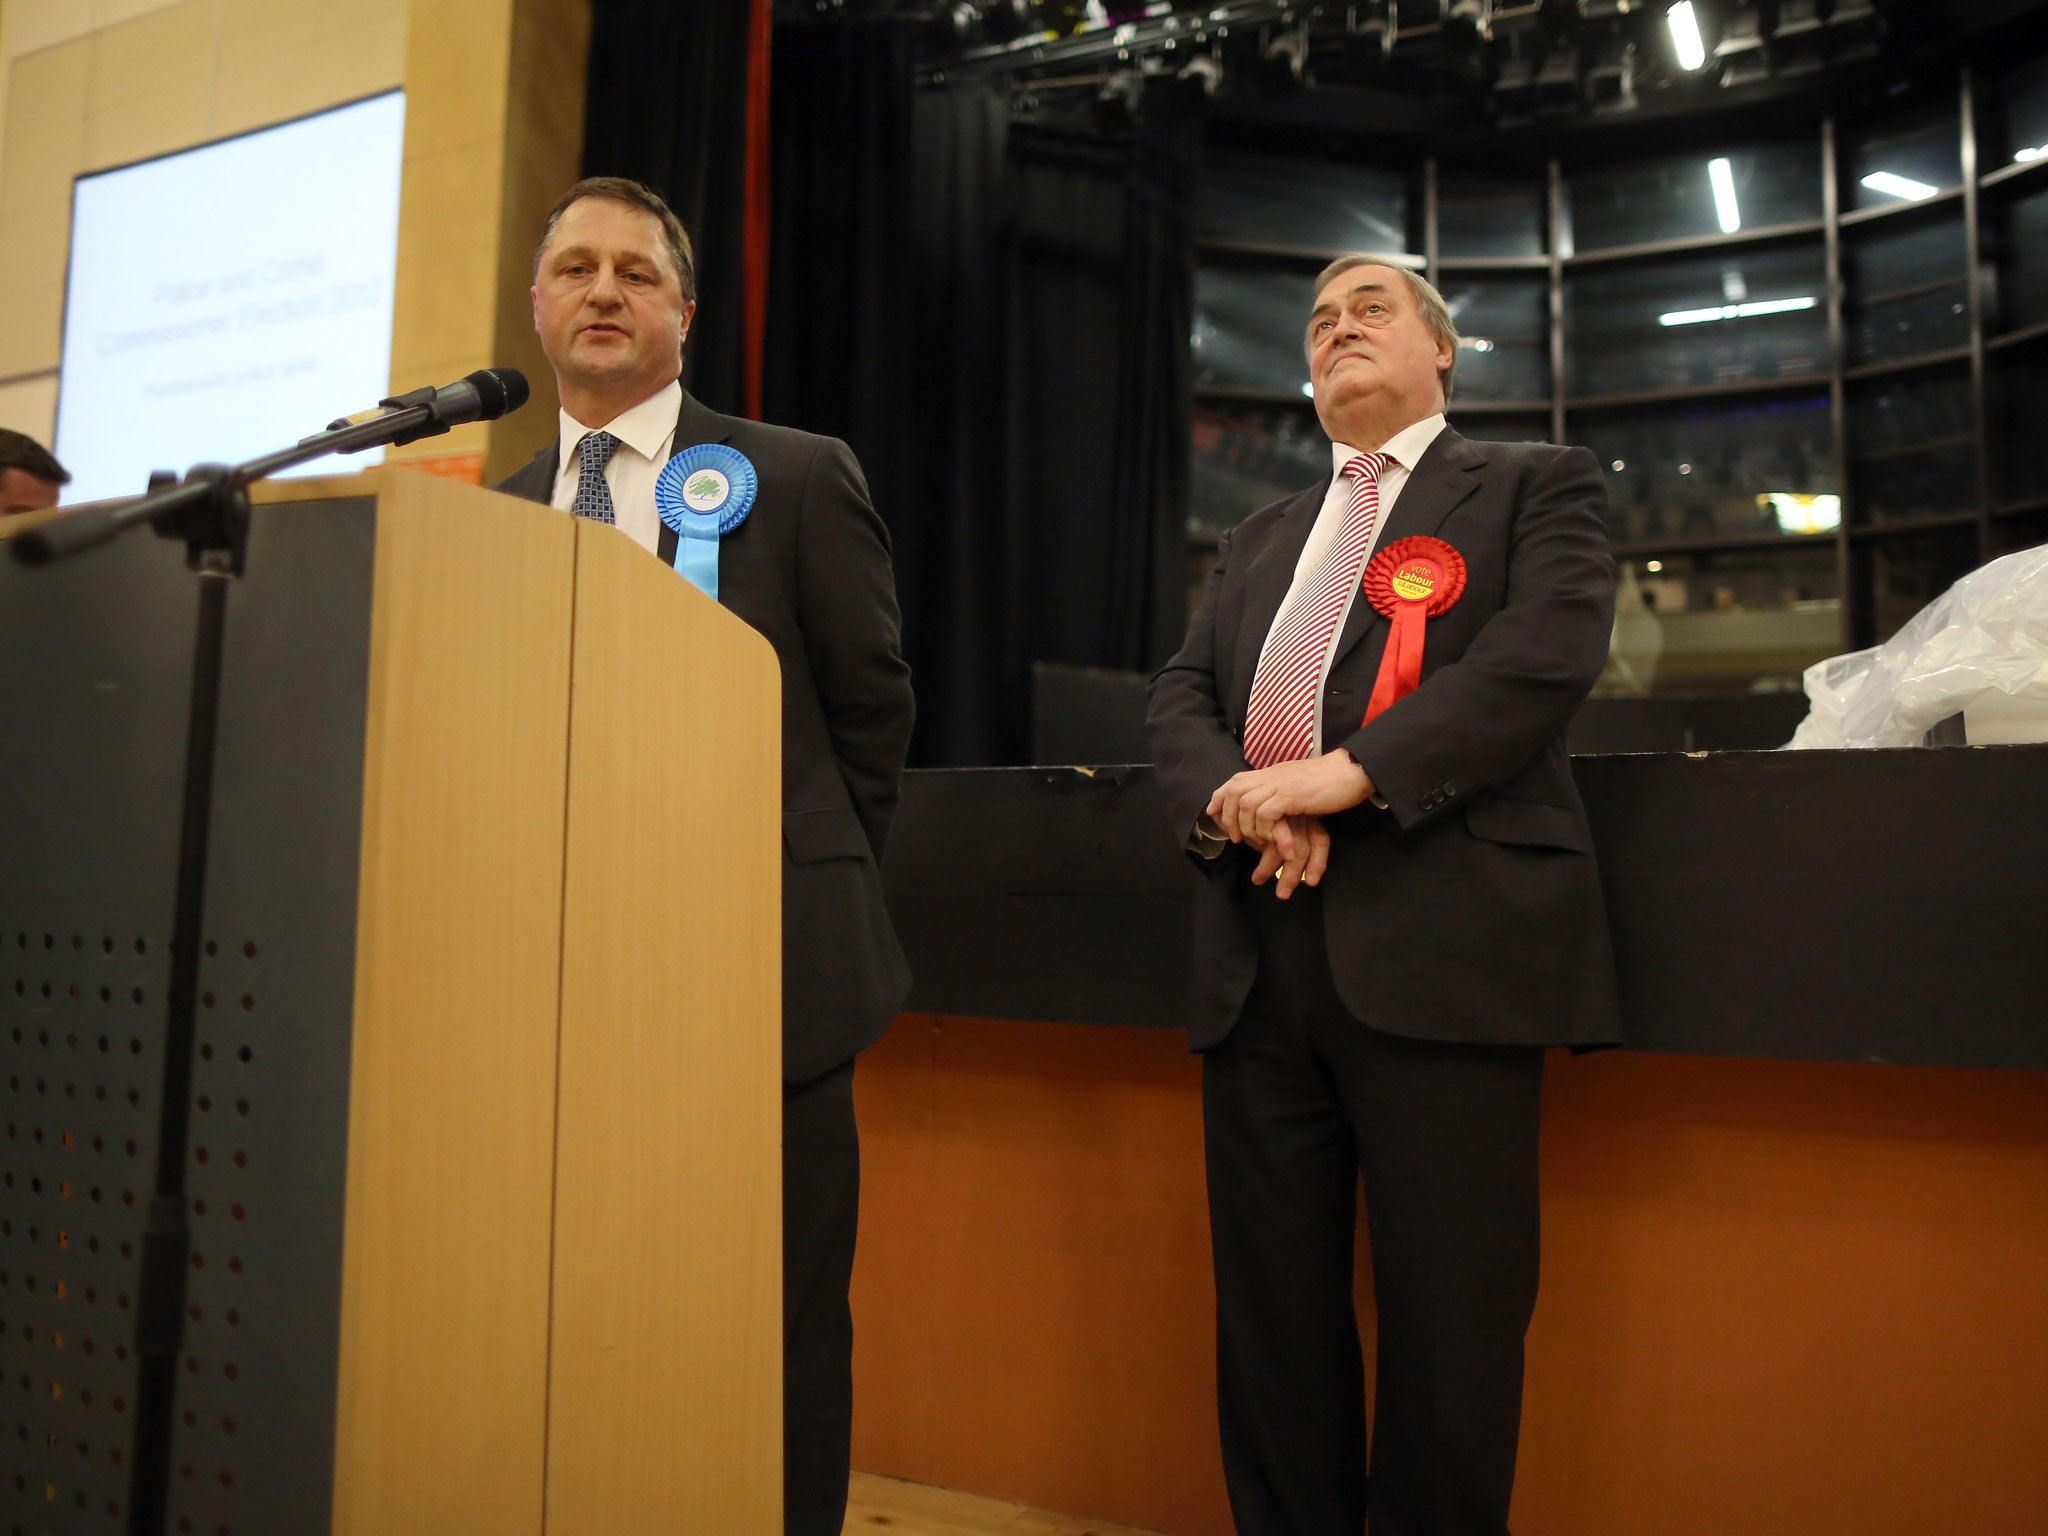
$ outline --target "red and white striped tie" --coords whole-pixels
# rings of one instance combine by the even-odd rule
[[[1338,628],[1360,583],[1364,561],[1380,513],[1379,478],[1390,458],[1377,453],[1354,456],[1340,473],[1352,482],[1349,503],[1339,534],[1308,587],[1296,596],[1263,648],[1251,692],[1244,735],[1245,757],[1255,769],[1314,755],[1316,707]]]

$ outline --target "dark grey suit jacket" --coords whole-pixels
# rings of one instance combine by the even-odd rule
[[[1333,846],[1321,893],[1333,976],[1348,1012],[1389,1033],[1446,1041],[1587,1045],[1619,1040],[1619,1017],[1609,937],[1590,835],[1564,746],[1565,725],[1604,667],[1612,624],[1613,580],[1604,518],[1605,482],[1588,452],[1545,445],[1469,442],[1447,427],[1427,449],[1393,507],[1377,548],[1417,534],[1443,538],[1465,557],[1469,585],[1453,609],[1428,621],[1421,686],[1360,728],[1391,626],[1361,597],[1354,601],[1335,653],[1325,696],[1326,750],[1343,744],[1365,768],[1390,809],[1362,806],[1327,820]],[[1328,488],[1328,482],[1255,512],[1223,538],[1209,596],[1193,620],[1183,649],[1153,678],[1148,733],[1177,838],[1185,841],[1217,786],[1247,767],[1241,738],[1258,656]],[[1214,861],[1197,859],[1195,1048],[1216,1044],[1230,1033],[1257,973],[1258,956],[1248,903],[1275,898],[1248,885],[1253,856],[1239,844]]]
[[[888,531],[871,506],[859,465],[844,442],[719,414],[684,393],[673,443],[675,453],[701,443],[726,443],[748,457],[760,475],[758,497],[746,521],[720,542],[719,602],[771,641],[781,666],[783,708],[784,1078],[804,1082],[846,1061],[885,1030],[909,990],[909,971],[884,905],[878,867],[897,799],[915,713],[908,666],[903,658]],[[560,446],[552,443],[496,488],[536,502],[552,500]],[[677,536],[664,527],[659,557],[672,564]]]

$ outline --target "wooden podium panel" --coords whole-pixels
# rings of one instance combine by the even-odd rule
[[[334,1508],[336,1534],[540,1532],[544,1460],[555,1062],[574,531],[565,517],[424,475],[389,473],[379,498],[366,724]]]
[[[767,644],[612,530],[412,471],[262,487],[246,574],[229,592],[188,1183],[194,1251],[172,1447],[171,1526],[252,1536],[780,1531],[778,714],[776,665]],[[10,653],[0,765],[19,814],[0,822],[0,1051],[6,1058],[7,1175],[0,1202],[0,1527],[81,1536],[122,1531],[132,1424],[134,1280],[154,1128],[194,590],[179,549],[139,534],[42,572],[0,561],[0,638]]]
[[[780,997],[780,676],[769,644],[608,527],[578,526],[577,606],[562,963],[560,1111],[553,1360],[548,1467],[548,1536],[640,1536],[769,1532],[781,1530]]]

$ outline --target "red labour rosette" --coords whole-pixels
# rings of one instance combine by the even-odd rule
[[[1450,609],[1466,589],[1467,569],[1464,558],[1448,543],[1432,537],[1408,537],[1378,551],[1369,563],[1362,577],[1362,591],[1377,612],[1392,620],[1392,628],[1364,718],[1366,724],[1420,684],[1426,621]]]

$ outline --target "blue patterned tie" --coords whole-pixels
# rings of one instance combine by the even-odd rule
[[[620,442],[608,432],[594,431],[584,436],[579,445],[580,474],[571,510],[576,515],[607,524],[615,524],[614,507],[604,471]]]

